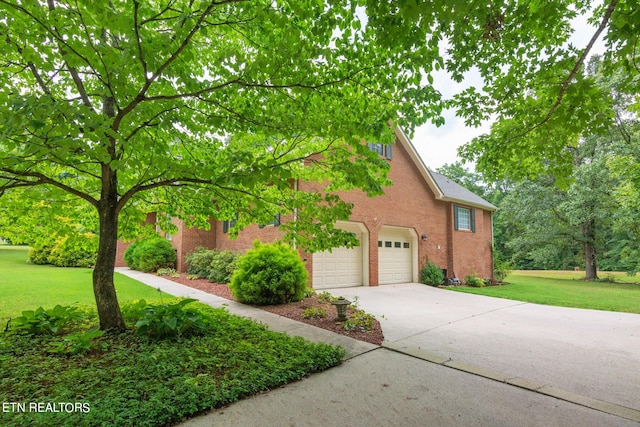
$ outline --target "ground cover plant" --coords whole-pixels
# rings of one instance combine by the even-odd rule
[[[508,284],[501,286],[489,286],[481,288],[463,287],[448,287],[452,290],[547,305],[635,313],[640,313],[640,283],[622,283],[607,281],[589,281],[581,280],[584,276],[584,272],[546,271],[514,271],[505,279]],[[611,273],[611,279],[618,281],[626,280],[630,281],[638,278],[627,276],[623,273]]]
[[[18,406],[0,414],[0,425],[7,426],[86,426],[121,425],[154,426],[171,424],[204,410],[220,406],[339,364],[344,356],[343,349],[320,343],[316,344],[271,331],[264,326],[243,318],[187,300],[172,300],[152,305],[142,302],[122,305],[128,328],[124,333],[105,334],[97,330],[98,320],[96,310],[83,310],[83,320],[74,319],[73,326],[65,325],[65,335],[35,334],[11,330],[0,335],[0,401],[24,404],[24,411]],[[177,312],[182,312],[200,324],[195,330],[183,330],[165,335],[150,334],[148,330],[164,331],[173,317],[180,318]],[[61,351],[69,340],[78,343],[79,352]],[[161,310],[164,326],[151,320]]]
[[[48,265],[35,265],[27,263],[29,248],[25,246],[0,245],[0,325],[4,327],[9,318],[19,316],[23,310],[30,309],[34,310],[39,307],[51,308],[58,304],[65,306],[71,304],[95,306],[95,299],[92,287],[92,268],[61,268]],[[132,300],[141,299],[151,300],[161,297],[156,289],[147,286],[125,276],[115,273],[115,284],[118,298],[121,303]]]

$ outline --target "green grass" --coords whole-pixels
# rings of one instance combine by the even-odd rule
[[[28,255],[28,248],[23,246],[0,245],[0,325],[4,325],[9,317],[19,316],[23,310],[32,310],[42,306],[46,308],[57,305],[78,305],[95,307],[95,299],[92,286],[92,270],[88,268],[64,268],[45,265],[35,265],[27,263]],[[127,277],[116,273],[114,279],[119,301],[123,302],[137,299],[156,300],[162,296],[157,290]],[[166,293],[161,297],[168,297]]]
[[[190,303],[206,325],[199,333],[159,340],[139,335],[134,325],[146,312],[139,304],[124,304],[122,309],[129,329],[121,334],[106,334],[92,339],[89,351],[71,355],[51,351],[73,343],[73,337],[99,326],[95,309],[81,308],[83,318],[71,321],[56,335],[23,335],[15,321],[8,333],[0,333],[0,402],[4,403],[0,416],[0,426],[149,426],[172,425],[196,414],[287,383],[339,364],[345,356],[344,349],[321,343],[313,344],[302,339],[271,331],[263,325],[199,303]],[[33,266],[25,263],[25,250],[0,246],[0,279],[3,316],[42,305],[47,309],[56,304],[93,303],[89,270]],[[156,290],[120,277],[117,286],[122,300],[143,298],[147,296],[159,297]],[[162,298],[165,305],[177,302],[172,298]],[[170,325],[169,317],[155,318]],[[7,294],[12,302],[4,302]],[[151,313],[161,312],[157,307]],[[28,290],[30,297],[22,295]]]
[[[601,273],[602,278],[613,277],[617,280],[637,283],[623,283],[589,282],[581,280],[584,276],[584,272],[550,271],[514,271],[505,279],[508,284],[501,286],[491,286],[482,288],[450,287],[450,289],[457,291],[502,298],[547,305],[633,313],[640,313],[640,286],[636,277],[630,277],[622,273]]]

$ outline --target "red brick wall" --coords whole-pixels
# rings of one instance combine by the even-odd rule
[[[453,258],[453,272],[461,281],[468,275],[474,275],[481,278],[491,278],[493,270],[492,257],[492,235],[491,212],[481,210],[476,208],[475,212],[476,232],[465,230],[455,230],[452,232],[453,240],[452,238],[453,248],[452,252]],[[453,218],[453,207],[450,212],[451,217]]]
[[[401,144],[397,142],[394,146],[389,177],[393,182],[393,186],[384,188],[385,194],[377,197],[368,197],[362,191],[356,190],[340,193],[343,200],[353,203],[354,207],[350,220],[363,223],[369,233],[369,247],[364,249],[369,251],[369,286],[378,286],[378,234],[383,226],[394,226],[412,229],[418,237],[418,262],[420,267],[428,260],[443,268],[447,268],[450,277],[456,276],[462,278],[472,270],[481,277],[490,277],[492,269],[490,244],[491,240],[491,213],[476,208],[476,233],[457,231],[453,231],[453,203],[436,200],[434,193],[425,182],[414,162]],[[268,226],[261,229],[256,225],[251,226],[240,232],[237,239],[229,240],[228,235],[222,232],[221,222],[217,224],[216,239],[218,248],[243,251],[252,247],[252,242],[256,239],[266,242],[276,241],[283,236],[278,227]],[[320,183],[299,182],[300,191],[323,191],[324,185]],[[313,255],[301,253],[311,279],[313,264]],[[283,222],[293,219],[289,216],[281,218]],[[426,242],[421,239],[421,235],[426,235]]]
[[[209,230],[197,228],[186,228],[183,221],[174,219],[173,223],[178,226],[179,230],[176,234],[172,236],[172,243],[177,252],[177,270],[181,272],[186,272],[187,268],[186,261],[186,256],[198,247],[202,247],[212,249],[216,247],[216,233],[217,223],[213,220],[209,220],[210,226]]]
[[[436,200],[433,192],[425,182],[410,156],[401,144],[397,143],[393,149],[393,157],[390,164],[389,178],[393,181],[393,185],[384,189],[386,194],[372,198],[357,190],[340,193],[343,199],[355,204],[350,221],[362,222],[369,231],[369,285],[374,286],[378,285],[378,234],[383,226],[398,226],[412,229],[418,237],[418,261],[421,266],[427,259],[443,268],[448,268],[447,252],[449,245],[447,239],[447,225],[448,203]],[[300,189],[307,191],[321,191],[321,185],[316,183],[300,183]],[[426,242],[420,238],[423,234],[427,236]]]
[[[396,143],[393,149],[393,158],[390,162],[389,178],[393,181],[393,185],[384,189],[385,194],[374,198],[367,197],[362,191],[356,190],[341,193],[342,199],[355,204],[350,221],[363,223],[369,233],[369,248],[362,248],[369,251],[369,285],[378,286],[378,234],[383,226],[393,226],[411,229],[418,237],[418,268],[428,260],[448,270],[449,276],[462,279],[472,271],[480,277],[492,277],[491,240],[491,213],[476,208],[476,232],[453,230],[453,203],[436,199],[433,191],[426,183],[419,170],[402,144]],[[231,240],[228,233],[224,233],[221,221],[212,221],[211,231],[181,228],[180,232],[173,236],[173,245],[177,248],[179,257],[178,268],[182,271],[186,270],[183,257],[198,246],[239,251],[244,251],[252,247],[254,240],[269,242],[277,241],[283,236],[278,226],[269,226],[260,228],[256,225],[249,226],[240,232],[237,239]],[[300,182],[300,191],[323,191],[323,184]],[[312,275],[313,255],[300,253],[305,260],[310,279]],[[282,217],[281,222],[292,221],[292,215]],[[424,234],[427,241],[421,240]]]
[[[117,243],[117,249],[116,254],[115,267],[126,267],[126,264],[124,260],[124,253],[126,249],[133,241],[126,241],[119,239]],[[156,212],[151,212],[153,213],[148,213],[146,218],[144,224],[156,224]]]

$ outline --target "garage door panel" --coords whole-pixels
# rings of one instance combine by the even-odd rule
[[[325,251],[313,254],[313,273],[312,278],[314,289],[322,289],[340,287],[351,287],[363,285],[363,264],[362,233],[355,232],[361,245],[353,248],[335,248],[331,251]],[[347,229],[347,231],[355,231],[352,229]]]
[[[378,249],[378,258],[379,284],[407,283],[412,281],[413,272],[412,263],[412,238],[409,232],[405,230],[384,230],[379,234]]]

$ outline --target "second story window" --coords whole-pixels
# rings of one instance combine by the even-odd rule
[[[454,230],[463,230],[475,232],[475,209],[467,208],[456,205],[454,205]]]
[[[368,146],[371,151],[375,152],[389,160],[393,159],[392,158],[392,144],[370,143],[368,143]]]

